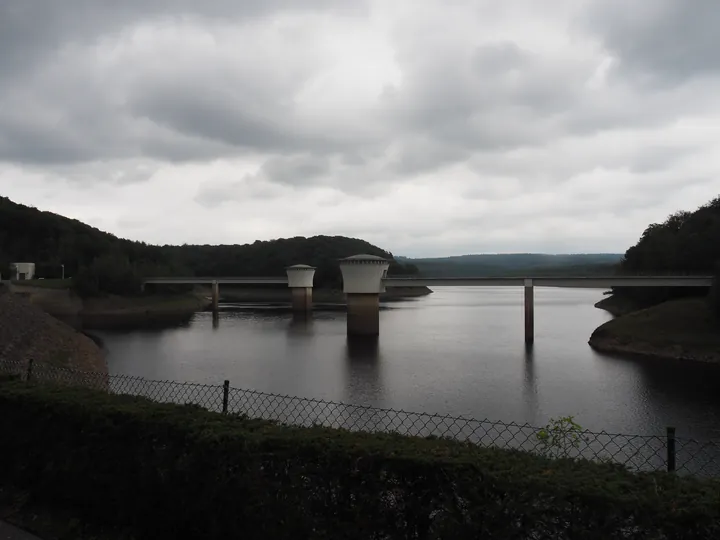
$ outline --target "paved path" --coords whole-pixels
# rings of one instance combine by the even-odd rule
[[[0,540],[42,540],[37,537],[2,521],[0,521]]]

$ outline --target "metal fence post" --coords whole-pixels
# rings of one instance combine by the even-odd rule
[[[667,427],[667,472],[674,472],[676,469],[676,446],[675,427]]]
[[[225,414],[228,412],[229,386],[229,380],[225,380],[223,384],[223,396],[222,413]]]
[[[28,362],[28,364],[26,372],[26,382],[30,382],[31,380],[33,368],[33,360],[31,357]]]

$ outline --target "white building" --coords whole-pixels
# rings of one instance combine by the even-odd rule
[[[11,263],[11,274],[10,278],[16,280],[27,280],[34,279],[35,273],[35,263],[21,262]]]

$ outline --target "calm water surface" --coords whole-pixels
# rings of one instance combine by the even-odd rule
[[[603,297],[600,290],[535,288],[535,347],[527,353],[523,340],[522,288],[439,288],[428,297],[389,304],[381,313],[380,336],[376,343],[347,341],[344,312],[318,312],[310,322],[294,322],[288,313],[224,310],[215,327],[211,313],[197,313],[188,326],[159,330],[99,333],[109,351],[108,360],[111,373],[136,375],[148,378],[213,383],[229,379],[232,386],[307,397],[313,397],[369,405],[542,425],[552,416],[573,414],[586,429],[645,434],[663,433],[666,425],[676,425],[679,435],[706,438],[720,438],[720,366],[677,362],[620,359],[594,353],[586,343],[593,330],[611,317],[592,305]]]

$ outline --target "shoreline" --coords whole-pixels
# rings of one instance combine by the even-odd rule
[[[223,286],[220,289],[220,302],[274,303],[291,304],[290,288],[255,288]],[[391,302],[423,297],[433,293],[432,289],[424,287],[388,287],[385,293],[380,294],[380,302]],[[312,291],[313,306],[325,304],[345,306],[346,302],[345,293],[338,289],[325,289],[319,288]],[[207,295],[210,295],[209,289]]]
[[[104,349],[98,345],[96,341],[76,327],[68,324],[60,318],[53,316],[39,306],[35,305],[22,295],[12,293],[3,285],[0,289],[0,359],[23,363],[29,359],[56,368],[107,373],[106,355]]]
[[[677,300],[671,300],[648,308],[634,310],[620,315],[598,327],[589,338],[588,343],[592,349],[600,353],[665,360],[677,360],[720,364],[720,321],[713,316],[704,298],[686,298]],[[607,303],[602,306],[595,306],[611,312]]]
[[[149,328],[188,324],[195,313],[207,311],[211,308],[210,288],[197,286],[193,292],[162,295],[161,294],[132,297],[110,295],[103,297],[81,299],[70,290],[62,290],[34,287],[13,288],[14,293],[26,299],[49,314],[79,331]],[[289,288],[243,288],[221,287],[220,301],[224,303],[246,303],[248,308],[291,310],[291,294]],[[314,289],[313,294],[314,309],[318,311],[336,311],[345,309],[346,302],[344,293],[340,290]],[[400,288],[388,288],[387,292],[380,295],[380,301],[388,303],[422,297],[432,293],[428,287],[404,287]]]
[[[615,317],[619,317],[642,309],[642,307],[627,299],[617,296],[619,295],[605,293],[606,297],[594,304],[594,307],[606,311]]]

